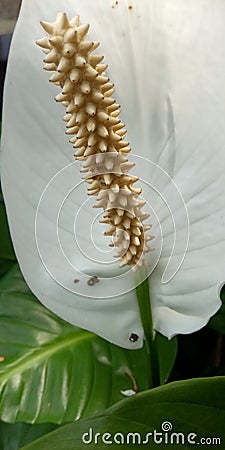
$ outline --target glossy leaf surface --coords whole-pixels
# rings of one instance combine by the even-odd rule
[[[139,390],[146,390],[150,385],[151,381],[148,370],[148,357],[145,348],[135,351],[131,351],[120,348],[103,340],[92,333],[74,327],[55,316],[39,303],[29,289],[23,279],[16,264],[0,281],[0,410],[1,419],[7,422],[50,422],[57,423],[68,422],[103,410],[123,398],[121,390],[133,389],[133,375]],[[162,353],[161,358],[161,377],[165,380],[168,376],[172,367],[177,343],[159,339],[159,349]],[[166,341],[168,345],[168,352],[167,362],[163,358]]]
[[[154,389],[125,400],[110,408],[106,412],[76,423],[65,426],[27,446],[22,450],[47,450],[51,449],[58,450],[81,450],[87,448],[87,443],[92,444],[92,448],[107,449],[110,441],[114,444],[122,444],[121,447],[126,449],[134,447],[146,448],[146,444],[151,448],[157,448],[168,449],[179,448],[182,443],[182,448],[194,448],[207,443],[208,448],[213,448],[209,444],[213,438],[222,445],[225,441],[225,432],[224,428],[225,414],[225,378],[219,377],[212,379],[196,379],[172,383],[162,387]]]
[[[22,423],[8,424],[0,421],[0,450],[18,450],[22,446],[26,445],[36,439],[50,432],[59,426],[51,424],[44,423],[46,424],[36,424],[34,425]]]

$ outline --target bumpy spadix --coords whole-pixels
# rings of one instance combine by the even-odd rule
[[[88,194],[98,196],[95,207],[104,209],[104,215],[101,221],[108,225],[105,235],[113,237],[110,245],[117,248],[117,255],[121,260],[120,266],[129,264],[133,267],[143,264],[144,256],[151,248],[148,243],[154,236],[145,235],[150,226],[142,223],[149,215],[141,210],[145,203],[140,197],[141,189],[133,186],[138,179],[128,173],[134,164],[129,162],[126,155],[130,152],[129,144],[125,139],[126,132],[125,127],[119,118],[120,112],[120,107],[112,97],[114,86],[106,75],[107,65],[102,63],[103,56],[93,53],[100,43],[87,40],[89,25],[81,24],[77,15],[70,21],[65,13],[58,13],[54,23],[41,22],[42,27],[49,34],[36,43],[43,48],[46,55],[44,60],[45,64],[44,69],[54,72],[49,80],[61,88],[61,92],[55,97],[56,101],[62,103],[66,108],[66,114],[64,120],[67,124],[67,134],[71,136],[70,141],[76,150],[75,157],[83,162],[81,170],[89,184]]]

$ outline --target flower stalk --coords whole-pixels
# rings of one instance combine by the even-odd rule
[[[159,358],[156,340],[155,339],[155,332],[153,326],[153,322],[151,304],[149,288],[149,281],[144,267],[139,267],[135,275],[137,287],[136,288],[136,292],[141,320],[144,331],[146,349],[147,349],[149,359],[149,388],[156,387],[160,385],[160,375]]]

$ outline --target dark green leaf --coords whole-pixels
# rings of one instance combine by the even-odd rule
[[[0,276],[1,276],[5,273],[11,268],[15,261],[15,256],[12,244],[8,226],[4,203],[0,202]]]
[[[158,332],[156,335],[156,343],[159,360],[160,383],[163,384],[167,382],[169,376],[174,364],[176,358],[177,352],[177,337],[172,338],[174,339],[169,340],[160,334]]]
[[[0,450],[18,450],[22,446],[26,445],[34,440],[35,440],[42,436],[59,427],[59,426],[51,424],[37,424],[33,425],[21,423],[9,424],[0,421]]]
[[[220,309],[212,318],[209,323],[209,326],[220,333],[225,334],[225,286],[224,286],[221,291],[221,295],[220,296],[222,301],[222,305]]]
[[[206,443],[207,448],[215,447],[209,445],[209,440],[216,438],[220,439],[220,448],[225,448],[225,377],[207,379],[198,379],[172,383],[140,394],[136,396],[122,401],[114,405],[105,412],[63,427],[28,445],[22,450],[81,450],[87,448],[87,443],[92,444],[92,448],[104,449],[108,448],[109,443],[104,443],[104,439],[111,440],[115,447],[120,443],[122,448],[129,449],[133,447],[146,448],[146,444],[140,445],[139,436],[141,441],[146,439],[147,432],[154,434],[148,436],[148,448],[160,448],[165,450],[179,448],[197,448],[202,439],[209,439]],[[128,435],[128,433],[138,433],[138,435]],[[154,430],[162,434],[155,435]],[[192,440],[192,444],[188,442],[188,437]],[[102,438],[105,433],[109,433],[109,435]],[[84,444],[82,437],[87,440]],[[98,446],[95,444],[98,439]],[[193,445],[194,438],[196,443]]]
[[[16,264],[0,281],[0,415],[2,420],[6,422],[49,422],[56,423],[69,422],[105,409],[110,405],[122,399],[121,390],[133,389],[132,375],[136,379],[139,390],[144,390],[148,387],[147,358],[145,349],[130,351],[120,348],[109,343],[91,333],[74,327],[55,316],[36,300],[23,280],[17,265]]]
[[[178,351],[174,367],[170,377],[170,381],[180,380],[178,379],[196,378],[209,376],[222,375],[222,373],[215,373],[213,368],[214,364],[215,353],[217,345],[218,334],[207,326],[191,334],[178,336]]]

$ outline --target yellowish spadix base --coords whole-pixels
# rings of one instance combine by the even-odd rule
[[[103,208],[105,212],[101,222],[110,225],[104,234],[112,237],[111,245],[117,247],[117,256],[121,258],[121,266],[129,264],[133,267],[143,264],[144,258],[144,253],[152,249],[148,243],[153,237],[146,235],[146,231],[150,229],[150,225],[143,225],[143,221],[150,216],[141,210],[145,203],[139,197],[141,190],[132,186],[139,179],[127,173],[135,165],[128,161],[126,155],[130,150],[128,142],[124,140],[126,133],[124,125],[119,119],[120,107],[111,96],[114,92],[113,85],[107,77],[105,73],[107,66],[102,63],[103,57],[92,52],[98,48],[99,43],[86,40],[89,25],[80,25],[78,15],[69,21],[65,13],[58,13],[55,23],[41,22],[42,27],[49,34],[36,43],[43,48],[45,55],[45,65],[43,69],[54,72],[49,80],[62,89],[55,99],[66,107],[66,113],[64,120],[67,124],[67,134],[71,136],[70,141],[76,150],[75,157],[83,162],[81,172],[85,172],[85,179],[90,185],[87,192],[98,197],[95,207]]]

